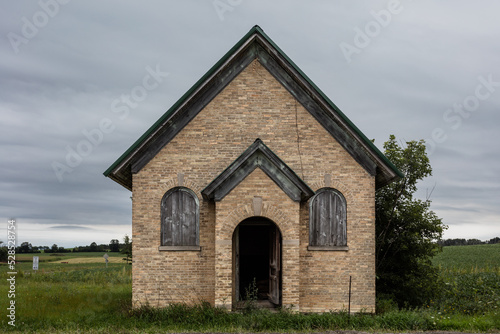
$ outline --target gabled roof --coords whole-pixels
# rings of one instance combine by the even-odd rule
[[[201,192],[205,200],[209,200],[220,201],[245,178],[258,167],[262,169],[293,201],[305,201],[314,195],[314,191],[309,188],[305,182],[301,179],[273,152],[259,139],[258,139],[203,190]]]
[[[237,43],[165,113],[124,153],[103,173],[131,191],[132,187],[132,173],[137,173],[171,140],[225,87],[249,64],[256,59],[281,83],[350,154],[367,172],[376,177],[376,187],[379,188],[403,176],[400,172],[378,149],[287,56],[262,30],[259,26],[255,26]]]

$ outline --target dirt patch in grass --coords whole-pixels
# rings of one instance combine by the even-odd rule
[[[54,263],[66,263],[70,264],[81,263],[105,263],[105,262],[104,258],[94,257],[87,257],[83,258],[68,258],[57,261],[51,262]],[[108,260],[109,263],[124,263],[127,262],[121,259],[123,258],[119,257],[109,257]]]

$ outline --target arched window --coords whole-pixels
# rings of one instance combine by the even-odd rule
[[[161,246],[199,246],[199,201],[196,195],[190,189],[182,187],[177,187],[166,192],[161,201]]]
[[[325,247],[347,246],[346,227],[346,201],[343,195],[337,190],[330,188],[322,188],[315,193],[310,202],[310,227],[309,246]]]

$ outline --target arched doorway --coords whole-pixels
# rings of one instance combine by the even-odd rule
[[[261,305],[277,306],[281,305],[281,234],[276,224],[267,218],[261,217],[251,217],[242,221],[235,229],[232,240],[233,248],[233,300],[237,303],[249,298],[247,291],[257,299]],[[256,293],[252,294],[255,288],[257,289]]]

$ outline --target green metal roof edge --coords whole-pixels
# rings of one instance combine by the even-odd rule
[[[404,176],[400,170],[374,145],[372,141],[367,138],[360,130],[322,91],[281,49],[274,42],[259,26],[254,26],[262,35],[279,53],[286,61],[290,63],[293,68],[317,91],[320,95],[339,115],[381,159],[400,177],[403,178]]]
[[[251,35],[257,32],[270,44],[275,48],[278,52],[320,95],[339,115],[361,138],[399,177],[403,178],[404,176],[399,170],[352,122],[316,85],[277,45],[258,25],[255,25],[216,63],[170,108],[136,141],[103,173],[106,177],[134,150],[142,143],[145,138],[155,131],[157,127],[167,119],[193,92],[225,62],[234,52],[237,49],[243,45]]]

